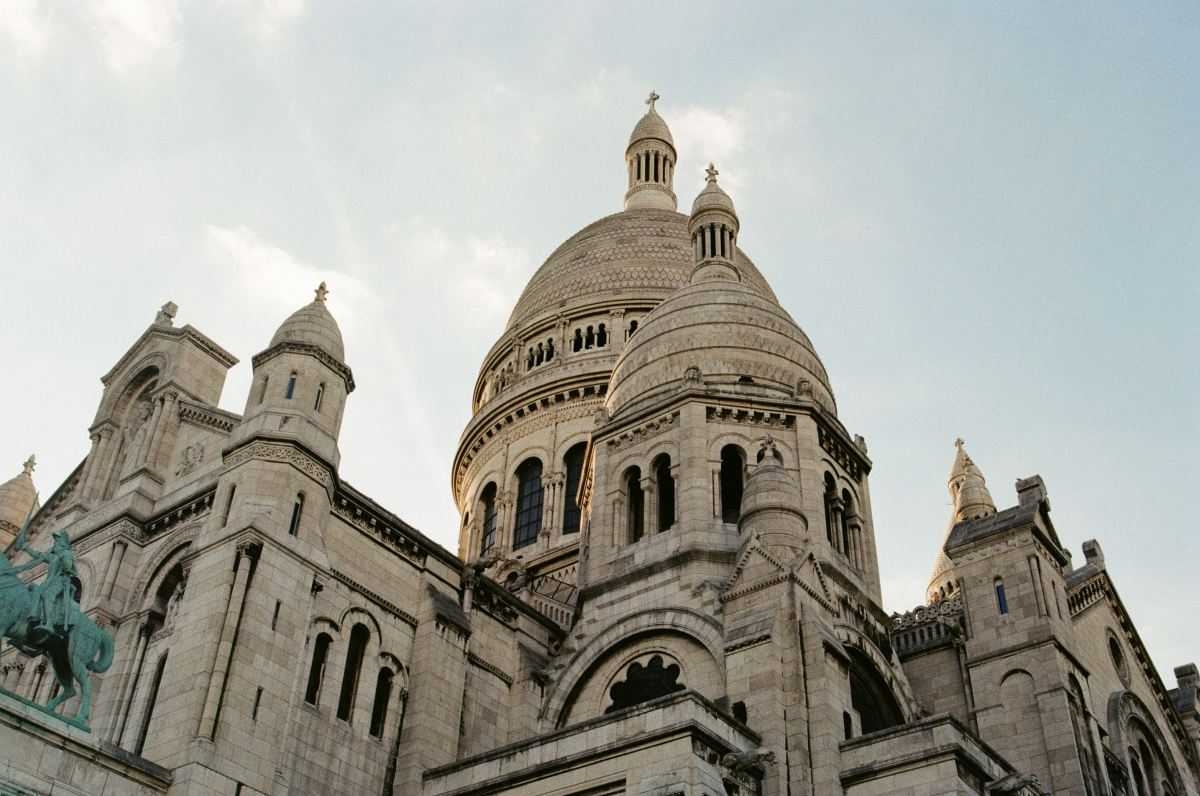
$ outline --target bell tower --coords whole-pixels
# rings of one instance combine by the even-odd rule
[[[676,210],[677,200],[673,188],[674,171],[677,158],[672,136],[666,123],[656,110],[655,103],[661,97],[652,90],[646,101],[649,110],[639,121],[632,132],[625,154],[625,158],[628,175],[628,188],[625,198],[625,209],[653,208],[657,209]]]

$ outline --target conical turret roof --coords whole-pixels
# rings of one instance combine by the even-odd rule
[[[343,339],[338,325],[326,305],[327,288],[323,281],[317,289],[314,301],[296,311],[284,321],[272,337],[270,345],[272,347],[282,342],[295,342],[316,345],[339,361],[344,363],[345,355]]]
[[[30,513],[37,508],[38,500],[37,491],[32,480],[32,473],[37,461],[31,455],[23,466],[22,472],[0,485],[0,524],[19,528],[24,524]]]

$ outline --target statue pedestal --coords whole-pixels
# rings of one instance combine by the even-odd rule
[[[27,796],[46,794],[78,794],[82,796],[98,796],[110,794],[146,794],[166,793],[171,783],[171,771],[100,740],[87,729],[56,716],[0,689],[0,775],[0,793]]]

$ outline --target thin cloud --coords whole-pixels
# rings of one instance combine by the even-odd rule
[[[0,6],[0,36],[8,40],[18,57],[24,59],[36,59],[43,55],[47,49],[52,35],[53,22],[50,4],[39,0],[5,0]]]
[[[140,68],[156,62],[174,65],[179,55],[181,14],[176,0],[102,0],[92,6],[90,25],[109,69],[118,76],[125,76]]]
[[[262,42],[271,42],[278,38],[307,14],[307,5],[305,0],[225,0],[223,5],[238,18],[248,33]]]

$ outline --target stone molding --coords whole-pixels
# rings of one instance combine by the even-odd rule
[[[863,474],[870,472],[870,464],[853,445],[847,443],[823,420],[818,420],[817,425],[819,443],[821,448],[853,478],[856,483],[861,483]]]
[[[335,473],[328,465],[311,455],[294,443],[255,439],[223,455],[224,471],[228,472],[249,460],[259,460],[289,464],[298,470],[316,481],[328,490],[335,482]]]
[[[604,444],[617,451],[648,440],[656,438],[677,428],[679,424],[680,414],[677,409],[642,423],[619,434],[606,439]]]
[[[507,674],[497,666],[488,662],[474,653],[468,651],[467,658],[468,663],[476,667],[493,675],[505,683],[506,686],[511,687],[515,681],[513,677]]]
[[[425,567],[426,555],[420,543],[411,537],[402,529],[382,520],[369,511],[351,502],[346,496],[339,494],[331,504],[331,513],[348,524],[381,542],[418,567]]]
[[[331,568],[329,572],[332,577],[377,606],[381,608],[411,627],[415,629],[418,623],[416,617],[369,589],[335,568]]]
[[[202,427],[212,429],[228,435],[242,419],[239,415],[197,402],[183,397],[178,403],[178,416],[181,422],[187,422]]]
[[[254,356],[252,360],[253,368],[257,370],[261,365],[279,355],[289,353],[312,356],[343,379],[348,394],[354,392],[355,386],[352,372],[349,366],[338,360],[319,346],[312,344],[286,340],[278,343]]]

